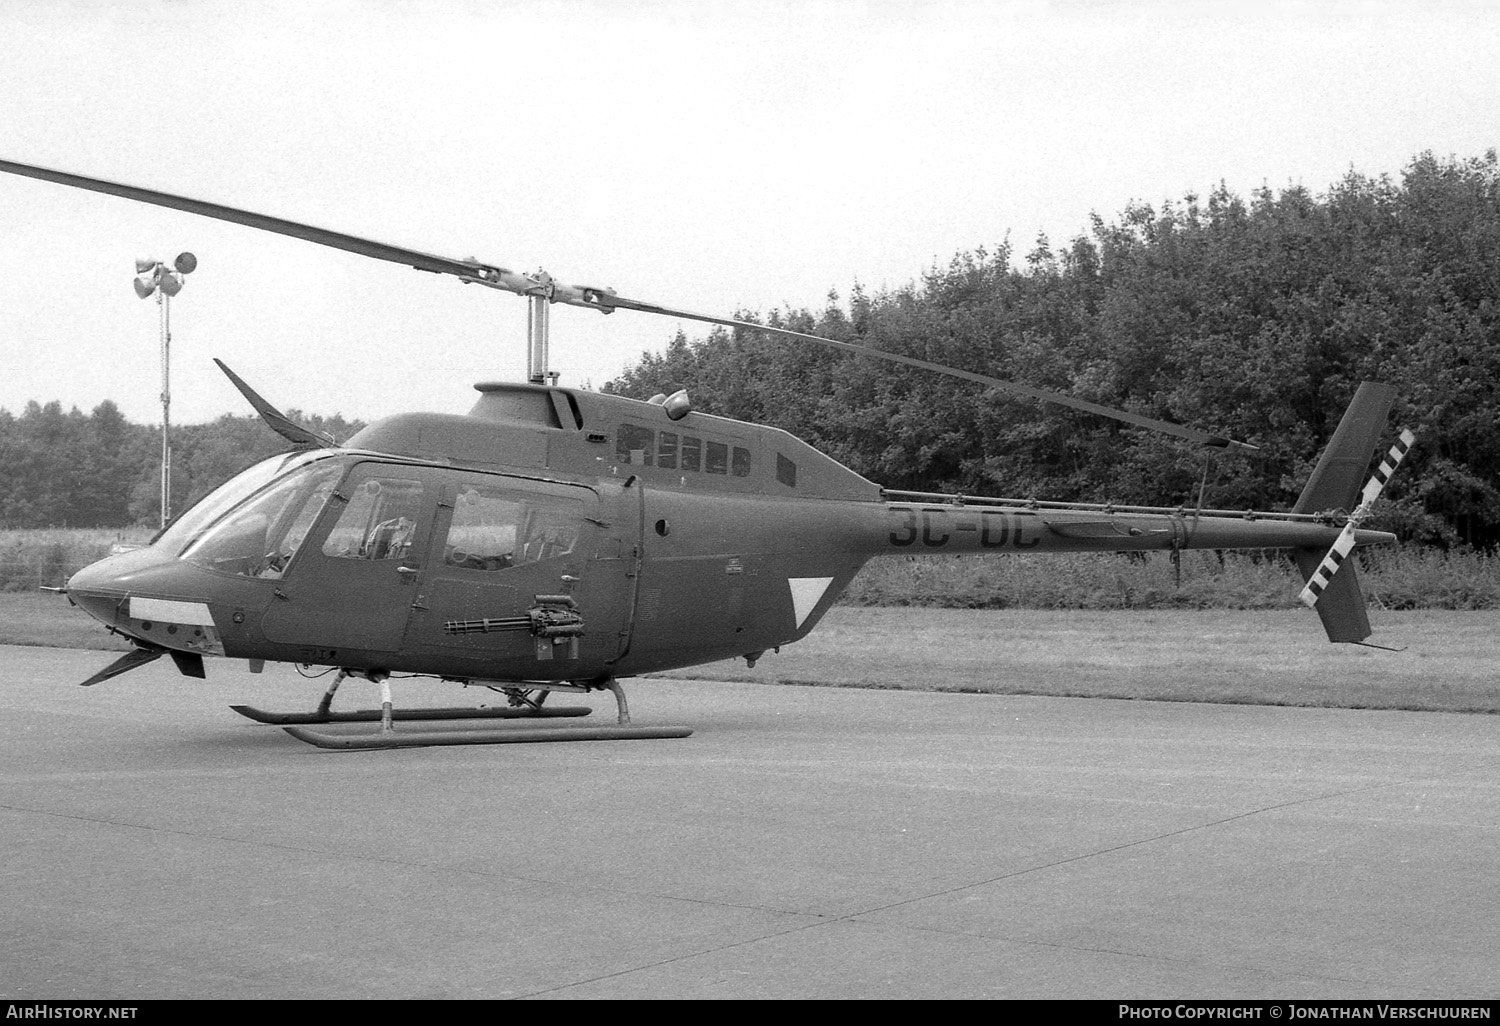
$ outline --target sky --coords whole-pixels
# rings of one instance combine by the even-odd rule
[[[969,0],[608,2],[373,0],[231,3],[184,0],[0,0],[0,157],[210,200],[444,256],[470,258],[712,315],[822,307],[830,291],[899,289],[961,252],[1008,242],[1023,255],[1041,234],[1064,243],[1136,201],[1155,205],[1225,184],[1237,194],[1298,184],[1319,193],[1351,171],[1395,177],[1421,151],[1475,158],[1496,145],[1500,114],[1500,6],[1484,2],[973,2]],[[134,260],[194,252],[199,264],[170,308],[172,422],[199,422],[249,410],[210,360],[219,356],[280,408],[365,419],[412,410],[467,412],[478,381],[525,380],[527,306],[522,298],[240,226],[0,174],[0,407],[19,414],[30,399],[85,411],[110,398],[136,423],[161,422],[158,308],[133,294]],[[682,328],[697,338],[705,327],[625,311],[611,315],[559,306],[552,309],[552,365],[565,385],[598,387]]]

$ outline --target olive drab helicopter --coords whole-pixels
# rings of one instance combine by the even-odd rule
[[[238,223],[523,296],[530,302],[528,382],[483,384],[469,414],[402,413],[379,420],[341,442],[296,425],[220,363],[263,420],[291,443],[291,450],[248,468],[181,514],[147,547],[112,556],[74,573],[61,591],[134,648],[83,683],[90,686],[165,655],[187,676],[205,677],[204,656],[293,663],[335,674],[317,709],[303,714],[234,708],[322,747],[343,748],[685,736],[689,728],[632,726],[619,678],[738,657],[755,660],[811,632],[866,560],[878,555],[1233,549],[1289,549],[1309,583],[1301,598],[1318,612],[1331,642],[1363,643],[1371,631],[1350,550],[1396,540],[1359,524],[1413,439],[1406,431],[1361,490],[1395,394],[1388,384],[1362,384],[1291,512],[1282,513],[1050,502],[885,490],[781,429],[696,412],[684,391],[643,401],[560,386],[547,365],[549,307],[559,303],[611,314],[622,309],[765,332],[944,374],[1219,448],[1255,448],[1215,434],[860,345],[628,299],[603,287],[566,285],[541,272],[527,275],[476,260],[435,256],[228,206],[3,160],[6,172]],[[487,724],[475,729],[394,729],[400,720],[541,719],[590,711],[543,704],[551,691],[612,691],[618,723],[592,727]],[[427,676],[502,692],[504,707],[393,710],[391,674]],[[353,676],[382,686],[382,708],[336,713],[330,706],[339,684]],[[355,720],[380,721],[375,731],[344,735],[306,727]]]

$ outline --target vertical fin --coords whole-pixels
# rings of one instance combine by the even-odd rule
[[[1292,510],[1299,514],[1350,510],[1344,529],[1326,555],[1314,549],[1297,549],[1293,556],[1307,583],[1299,599],[1317,612],[1331,643],[1362,643],[1372,632],[1355,562],[1346,559],[1355,546],[1355,529],[1415,439],[1411,432],[1405,431],[1361,491],[1374,450],[1384,429],[1395,394],[1393,386],[1364,381],[1356,393]]]
[[[1318,462],[1292,511],[1296,513],[1315,513],[1328,510],[1352,508],[1369,468],[1370,461],[1385,427],[1395,395],[1394,386],[1365,381],[1360,386]]]

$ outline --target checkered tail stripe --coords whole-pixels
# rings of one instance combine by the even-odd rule
[[[1301,602],[1309,608],[1313,608],[1344,560],[1355,546],[1355,532],[1359,523],[1415,442],[1415,435],[1409,430],[1403,429],[1397,441],[1391,448],[1361,492],[1361,503],[1299,596]]]

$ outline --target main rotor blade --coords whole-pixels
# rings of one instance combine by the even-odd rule
[[[0,171],[183,211],[305,240],[364,256],[411,266],[420,270],[470,277],[485,276],[505,270],[474,260],[460,260],[424,253],[254,212],[182,196],[0,159]]]
[[[457,260],[398,247],[271,216],[181,196],[0,159],[0,171],[198,214],[308,241],[368,257],[408,265],[420,270],[457,275],[462,280],[521,295],[544,295],[550,302],[591,308],[607,314],[619,308],[768,333],[811,342],[982,384],[1025,397],[1072,408],[1214,447],[1258,451],[1258,447],[1199,430],[1076,399],[1068,396],[861,345],[749,322],[685,311],[624,298],[596,286],[566,286],[543,274],[532,277],[474,260]]]
[[[605,293],[594,295],[594,301],[602,306],[658,314],[748,330],[756,330],[773,335],[810,342],[971,381],[1021,396],[1068,407],[1196,442],[1206,446],[1258,451],[1259,447],[1196,429],[1104,406],[1057,393],[866,346],[778,327],[684,311],[636,301]]]

